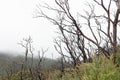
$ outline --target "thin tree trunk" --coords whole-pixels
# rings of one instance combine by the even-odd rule
[[[120,10],[118,8],[116,14],[113,25],[113,53],[114,59],[114,63],[116,63],[116,59],[117,51],[117,27],[118,21]]]

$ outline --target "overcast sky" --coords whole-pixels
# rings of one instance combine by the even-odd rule
[[[33,18],[34,10],[39,1],[37,0],[0,0],[0,53],[1,51],[4,52],[21,52],[22,48],[17,44],[19,42],[24,38],[28,37],[30,35],[33,39],[35,45],[34,46],[44,47],[48,48],[47,47],[51,46],[52,42],[52,37],[53,39],[54,35],[53,29],[50,24],[46,25],[47,22],[44,20],[39,19],[37,18]]]
[[[33,39],[35,48],[37,47],[38,49],[42,47],[45,48],[51,47],[51,45],[53,50],[53,40],[56,36],[55,31],[56,28],[52,27],[52,23],[51,25],[47,20],[37,18],[33,18],[34,12],[36,8],[36,5],[42,0],[0,0],[0,52],[19,52],[19,53],[24,51],[24,49],[16,43],[21,42],[22,38],[27,38],[25,37],[31,36]],[[53,0],[49,1],[50,0],[44,0],[45,2],[49,2],[49,4],[53,4]],[[52,51],[52,49],[50,53],[51,55]],[[76,2],[75,4],[77,4]]]
[[[56,36],[56,32],[55,34],[56,29],[53,25],[49,23],[50,22],[44,19],[37,18],[33,18],[34,12],[35,14],[36,5],[42,1],[40,0],[0,0],[0,52],[18,52],[20,53],[24,51],[24,49],[20,46],[16,43],[18,43],[24,38],[31,36],[34,42],[34,44],[33,46],[38,49],[42,47],[45,48],[50,48],[50,52],[48,56],[51,56],[51,53],[54,53],[53,46],[53,40]],[[82,11],[82,9],[85,8],[84,4],[88,1],[90,2],[90,0],[76,0],[78,1],[71,1],[70,5],[72,5],[72,7],[71,9],[73,12],[78,11]],[[49,3],[48,4],[52,5],[54,1],[55,0],[42,0]],[[57,56],[56,54],[55,56]]]

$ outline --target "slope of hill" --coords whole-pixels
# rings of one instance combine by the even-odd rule
[[[1,53],[0,56],[0,74],[6,73],[6,70],[10,69],[9,68],[13,69],[11,68],[16,67],[18,72],[21,68],[21,65],[24,61],[24,56],[12,56],[8,54]],[[58,61],[47,58],[43,58],[43,61],[39,64],[41,64],[41,68],[43,69],[47,69],[51,68],[51,66],[56,64],[56,62]],[[33,68],[37,66],[38,66],[39,60],[38,58],[33,58],[33,65],[32,63]],[[32,62],[32,58],[30,57],[29,57],[28,58],[29,66]]]

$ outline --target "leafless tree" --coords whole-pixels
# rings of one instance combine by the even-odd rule
[[[27,60],[29,52],[32,56],[31,66],[32,68],[33,60],[33,53],[34,49],[32,43],[33,42],[31,37],[29,36],[28,38],[24,38],[23,41],[22,41],[19,43],[18,44],[22,46],[24,49],[25,47],[25,58],[24,63],[26,66],[27,68],[27,65],[30,65],[26,63],[28,63],[28,58]]]
[[[42,60],[43,62],[45,57],[44,56],[46,52],[47,52],[49,48],[48,47],[45,51],[42,47],[41,51],[42,52],[38,51],[38,58],[39,58],[37,66],[39,70],[40,68],[41,70],[41,66]]]
[[[44,55],[48,50],[49,49],[43,50],[45,49],[40,49],[42,50],[38,51],[38,62],[36,66],[33,66],[33,58],[34,50],[36,49],[34,49],[32,44],[33,42],[32,38],[29,36],[28,38],[24,38],[23,41],[22,41],[19,43],[18,44],[22,46],[24,49],[25,47],[25,58],[21,65],[21,77],[20,75],[21,79],[22,80],[23,80],[23,72],[29,70],[31,78],[31,80],[47,80],[45,78],[41,67],[43,66],[41,64],[44,60]],[[29,62],[28,58],[28,54],[31,54],[31,61]]]
[[[91,53],[88,50],[85,44],[85,42],[89,42],[99,50],[97,51],[102,51],[103,55],[104,54],[108,59],[110,55],[110,52],[103,47],[103,43],[106,41],[103,39],[107,39],[109,45],[111,46],[113,55],[114,55],[114,63],[117,53],[117,32],[118,24],[120,20],[119,19],[119,12],[120,14],[119,3],[120,1],[118,0],[117,1],[112,0],[108,0],[108,2],[107,6],[104,0],[91,0],[95,3],[91,4],[88,4],[89,10],[85,10],[85,14],[83,14],[77,13],[79,14],[78,19],[75,18],[71,12],[70,5],[69,4],[69,0],[55,0],[55,2],[58,8],[53,8],[49,6],[51,5],[45,4],[47,6],[42,6],[42,8],[47,8],[45,9],[51,10],[56,12],[57,18],[52,18],[54,17],[49,16],[42,11],[41,9],[41,5],[38,5],[37,16],[35,17],[43,17],[47,19],[55,25],[57,25],[59,29],[60,33],[63,36],[59,38],[62,43],[67,47],[63,48],[67,51],[74,62],[75,66],[77,62],[75,61],[79,61],[82,58],[86,63],[87,59],[89,59]],[[91,37],[85,34],[85,31],[82,30],[83,27],[87,27],[88,28],[90,33],[93,36]],[[103,10],[100,15],[95,10],[95,7],[97,7]],[[79,20],[85,20],[85,22],[84,23],[80,23]],[[114,4],[116,1],[117,6],[116,8],[112,4]],[[57,43],[57,44],[60,49],[60,44]],[[111,9],[113,8],[114,7],[114,9],[114,13]],[[61,54],[63,55],[64,54],[65,56],[65,53],[62,52]],[[106,27],[106,30],[104,30],[104,27]]]
[[[34,79],[32,70],[33,66],[33,53],[34,49],[32,45],[32,41],[33,42],[31,37],[29,36],[28,38],[24,38],[23,41],[22,41],[19,43],[18,44],[22,46],[24,49],[25,47],[25,59],[21,65],[21,80],[23,80],[22,75],[23,77],[22,73],[23,75],[23,69],[25,72],[28,68],[31,74],[31,79],[33,80]],[[29,52],[32,56],[31,60],[31,64],[29,64],[28,57]]]
[[[104,1],[102,0],[100,1],[102,2],[98,2],[97,0],[94,0],[98,5],[102,7],[106,14],[107,15],[101,16],[99,16],[106,19],[107,23],[106,28],[107,26],[107,32],[104,31],[100,29],[100,31],[102,31],[108,39],[110,43],[110,44],[112,47],[114,57],[114,61],[115,63],[115,59],[117,54],[117,30],[118,32],[117,28],[118,30],[119,16],[120,11],[119,7],[120,9],[119,3],[120,5],[119,1],[120,2],[119,0],[116,1],[117,6],[114,16],[110,15],[112,14],[111,7],[113,7],[112,4],[112,0],[109,0],[109,4],[106,8]],[[112,31],[110,31],[111,29],[112,27]],[[115,18],[112,18],[113,17]]]
[[[45,57],[44,56],[47,51],[48,51],[48,47],[45,51],[42,47],[41,50],[42,51],[38,51],[38,65],[37,63],[35,71],[36,79],[37,80],[46,80],[46,78],[44,73],[42,69],[42,64],[40,64],[44,61]]]

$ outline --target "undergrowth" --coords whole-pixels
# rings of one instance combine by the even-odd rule
[[[79,65],[74,68],[65,68],[65,69],[64,73],[60,74],[62,73],[58,70],[55,70],[47,72],[48,73],[43,75],[48,75],[45,77],[48,77],[44,80],[120,80],[120,57],[118,54],[117,58],[117,62],[116,66],[114,63],[113,65],[113,58],[111,55],[110,59],[108,59],[104,56],[102,54],[102,56],[94,58],[92,63],[83,63]],[[11,80],[20,80],[20,74],[19,72],[16,74],[12,75]],[[29,72],[25,72],[24,75],[24,80],[33,80],[30,78],[30,74]],[[5,80],[9,80],[8,79],[6,76],[4,79]],[[3,79],[0,79],[1,80],[3,80]]]

